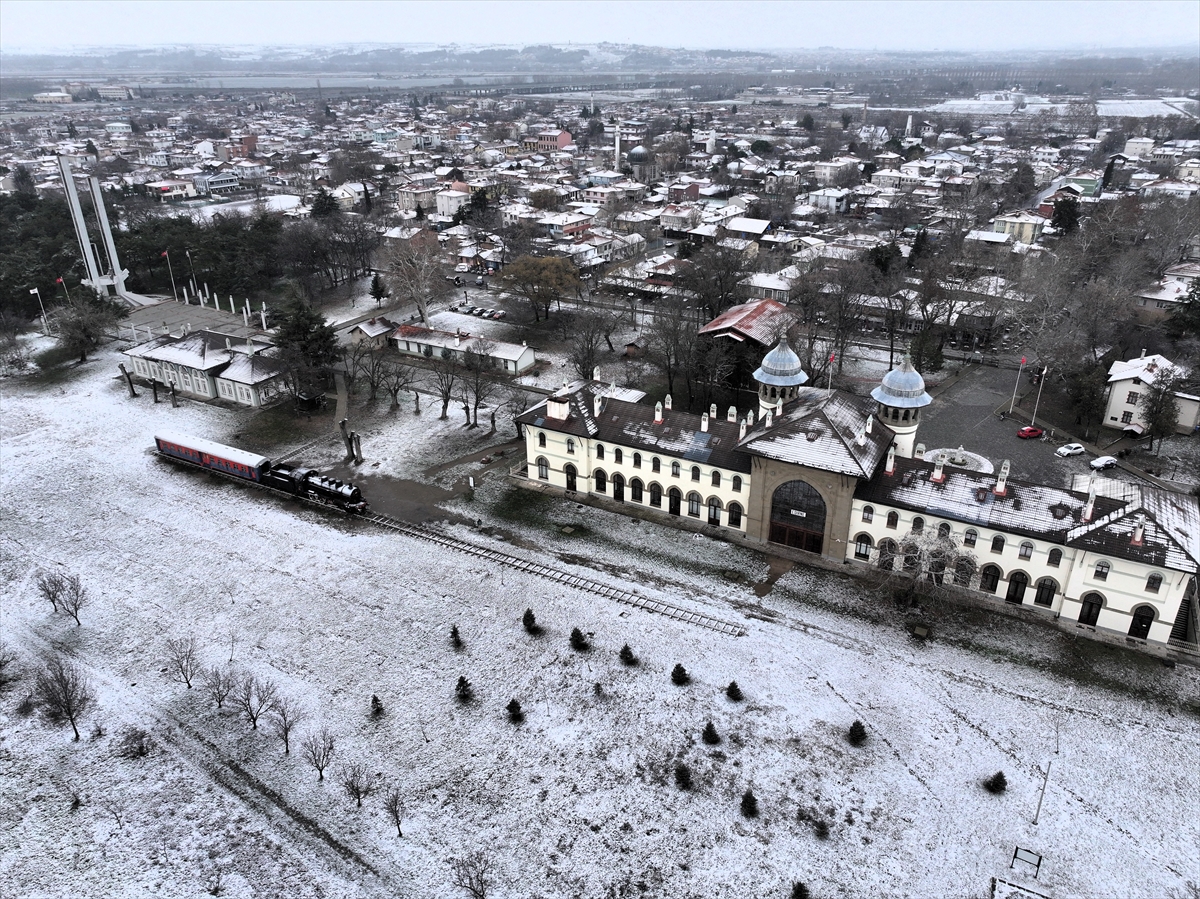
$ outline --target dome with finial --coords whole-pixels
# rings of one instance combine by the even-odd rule
[[[650,155],[647,149],[641,145],[637,145],[627,153],[627,161],[631,164],[642,164],[649,161]]]
[[[906,352],[899,367],[891,369],[884,375],[881,385],[871,392],[872,398],[884,405],[896,408],[921,408],[932,404],[932,399],[926,391],[925,383],[920,373],[913,366],[910,357]]]
[[[761,365],[753,374],[753,379],[761,384],[778,387],[799,387],[808,381],[808,375],[803,371],[800,358],[789,346],[787,336],[783,335],[776,346],[766,354]]]

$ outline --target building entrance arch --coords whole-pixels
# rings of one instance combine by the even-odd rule
[[[780,485],[773,493],[771,511],[769,541],[818,554],[822,553],[826,516],[826,505],[819,491],[803,480],[793,480]]]
[[[681,502],[682,496],[681,492],[678,488],[672,487],[668,493],[668,510],[671,515],[677,516],[681,514]]]
[[[574,493],[577,489],[577,471],[574,465],[568,463],[564,468],[564,472],[566,480],[566,490]]]
[[[625,481],[622,475],[615,473],[612,477],[612,497],[617,502],[624,502],[624,493]]]

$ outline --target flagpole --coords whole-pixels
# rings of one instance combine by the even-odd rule
[[[169,254],[169,250],[165,250],[161,255],[168,260],[168,265],[174,298],[177,303],[178,301],[178,294],[176,288],[175,280],[173,274],[173,268],[171,264],[171,260]]]
[[[1040,402],[1040,398],[1046,375],[1048,371],[1048,366],[1043,369],[1043,370],[1039,378],[1039,389],[1037,398],[1031,421],[1031,426],[1036,426],[1036,416]]]
[[[827,390],[831,390],[832,376],[836,351],[831,352],[829,360],[829,370],[827,382]]]
[[[48,321],[40,293],[39,289],[35,287],[28,292],[38,297],[44,329],[44,333],[49,337],[49,330]]]
[[[1022,357],[1020,366],[1016,380],[1014,384],[1014,388],[1012,398],[1010,405],[1009,414],[1012,415],[1014,408],[1016,395],[1020,380],[1021,374],[1026,363],[1026,357]]]

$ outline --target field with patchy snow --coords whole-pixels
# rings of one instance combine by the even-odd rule
[[[1167,897],[1200,880],[1197,672],[1090,645],[1005,616],[948,615],[929,644],[912,642],[894,613],[845,576],[769,563],[756,552],[509,488],[491,472],[473,496],[449,500],[447,512],[485,526],[447,525],[454,536],[743,625],[747,635],[732,638],[489,561],[283,501],[159,461],[147,451],[160,426],[222,440],[252,429],[247,413],[187,402],[178,408],[127,397],[109,351],[64,379],[4,381],[0,452],[0,535],[4,639],[19,650],[26,679],[0,698],[0,897],[194,897],[212,892],[235,897],[463,897],[448,861],[480,849],[495,863],[493,897],[786,897],[792,880],[805,880],[815,896],[985,897],[993,876],[1029,883],[1052,897]],[[167,639],[195,634],[208,664],[228,662],[274,682],[310,712],[301,732],[326,724],[336,736],[335,764],[325,781],[270,733],[171,680],[164,668]],[[480,448],[478,436],[438,424],[432,411],[362,421],[373,473],[433,481],[429,467]],[[65,651],[88,670],[98,697],[81,739],[17,710],[40,654]],[[39,568],[80,573],[94,598],[79,627],[40,604],[33,581]],[[379,790],[358,808],[336,785],[338,764],[364,762]],[[149,729],[157,747],[137,761],[116,753],[124,729]],[[384,787],[397,787],[406,801],[402,839],[382,810]],[[1040,875],[1008,868],[1016,845],[1045,856]],[[593,635],[589,653],[572,652],[566,639],[573,626]],[[1003,768],[1010,789],[995,797],[979,781]],[[868,742],[853,748],[844,733],[855,718],[866,723]],[[747,788],[758,798],[760,817],[743,818],[738,803]],[[458,676],[469,677],[476,698],[464,706],[453,695]],[[547,630],[533,638],[519,626],[527,606]],[[676,789],[674,766],[689,765],[695,789]],[[1053,761],[1038,825],[1032,824],[1047,763]],[[503,709],[517,697],[526,721],[514,726]],[[627,668],[616,654],[628,642],[642,662]],[[699,734],[711,719],[722,742],[706,746]],[[735,678],[747,696],[735,704],[722,691]],[[671,684],[674,664],[686,665],[692,684]],[[447,638],[454,623],[466,642],[457,652]],[[440,469],[444,483],[476,469]],[[383,701],[384,715],[370,717],[371,694]],[[335,440],[314,454],[334,458]]]

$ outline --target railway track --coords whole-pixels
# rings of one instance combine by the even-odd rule
[[[617,588],[550,566],[480,546],[448,535],[430,527],[409,524],[379,513],[369,513],[352,517],[386,529],[541,577],[633,607],[730,636],[746,636],[746,629],[736,624],[660,600],[647,598],[634,592]],[[162,459],[271,494],[327,509],[335,506],[203,466],[175,457],[158,454]]]

